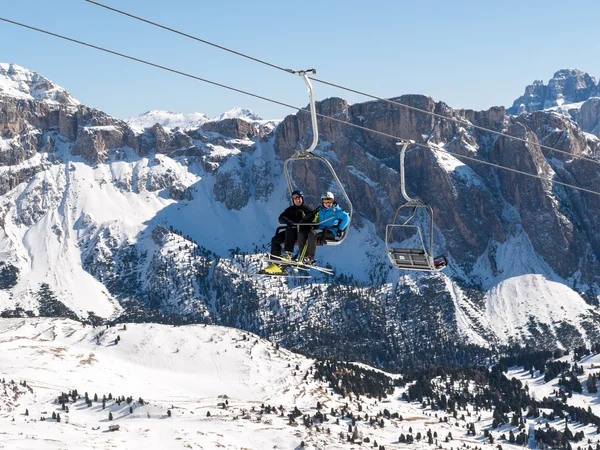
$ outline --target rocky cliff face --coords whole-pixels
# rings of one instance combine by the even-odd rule
[[[600,298],[600,197],[458,158],[444,152],[412,148],[406,158],[408,194],[434,207],[435,253],[446,253],[452,264],[443,274],[417,275],[393,271],[384,254],[385,228],[402,202],[397,142],[336,122],[319,119],[320,142],[316,152],[330,161],[351,199],[355,213],[352,230],[339,259],[330,254],[338,276],[305,282],[260,279],[248,276],[259,262],[243,252],[258,253],[287,197],[281,162],[313,141],[309,114],[305,111],[286,117],[273,131],[273,123],[230,117],[203,122],[196,128],[170,128],[156,123],[135,131],[127,123],[80,104],[49,81],[2,65],[5,77],[17,77],[23,82],[0,94],[0,311],[38,311],[32,295],[43,280],[62,302],[82,318],[104,307],[104,317],[155,318],[210,322],[239,327],[274,337],[286,345],[322,356],[345,357],[394,366],[452,357],[455,342],[485,346],[532,342],[544,335],[543,347],[568,346],[597,338],[600,322],[595,310]],[[600,125],[595,80],[576,71],[559,71],[551,88],[533,88],[541,106],[563,99],[585,101],[573,116],[542,110],[512,116],[502,107],[481,111],[457,110],[425,96],[407,95],[393,100],[460,121],[436,121],[432,116],[380,101],[352,105],[334,97],[317,103],[319,113],[420,143],[429,137],[437,148],[597,191],[600,184],[600,165],[476,129],[480,126],[559,149],[572,155],[598,159]],[[307,202],[315,204],[321,192],[331,190],[340,198],[326,166],[304,162],[291,164],[293,183],[305,191]],[[87,303],[67,290],[73,279],[82,281],[82,292],[98,294]]]
[[[408,154],[406,161],[408,194],[423,200],[434,208],[436,225],[443,235],[446,249],[452,255],[460,255],[455,262],[467,273],[472,272],[475,264],[491,242],[503,243],[518,225],[527,233],[537,253],[562,277],[569,278],[585,271],[587,282],[598,283],[600,270],[596,257],[589,259],[587,251],[600,255],[594,228],[582,225],[598,223],[600,205],[598,196],[560,187],[513,173],[470,162],[460,162],[452,156],[416,148]],[[381,237],[386,223],[391,223],[394,206],[401,204],[396,143],[359,130],[337,125],[333,127],[325,120],[319,118],[319,127],[323,129],[320,149],[323,155],[335,154],[332,164],[351,195],[354,208],[375,224]],[[529,173],[559,180],[593,190],[600,180],[597,164],[542,150],[538,147],[445,121],[435,130],[432,142],[442,143],[451,151]],[[584,133],[576,123],[557,114],[542,112],[511,118],[500,108],[478,113],[453,110],[446,105],[421,96],[404,96],[396,101],[555,148],[571,154],[593,156],[599,148],[599,142]],[[317,105],[320,114],[333,115],[347,121],[408,139],[419,141],[430,134],[435,124],[432,117],[383,102],[372,102],[349,106],[342,100],[331,99]],[[288,116],[276,131],[275,150],[283,158],[289,156],[299,142],[309,142],[310,132],[309,115]],[[315,177],[302,165],[293,171],[300,186],[315,196],[332,182],[323,170]],[[580,174],[584,166],[587,175],[585,181]],[[452,170],[447,169],[449,163],[458,165]],[[519,217],[506,214],[509,208]],[[377,199],[390,199],[384,203]]]

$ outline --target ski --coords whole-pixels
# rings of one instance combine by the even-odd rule
[[[278,274],[274,273],[259,272],[255,274],[252,275],[255,276],[264,276],[278,278],[276,277],[283,278],[296,278],[309,279],[313,277],[310,275],[301,275],[291,274],[288,272],[283,272]]]
[[[292,260],[284,260],[274,255],[270,255],[262,260],[269,263],[274,263],[283,266],[288,266],[295,267],[301,270],[310,270],[312,269],[324,273],[328,275],[334,275],[334,271],[331,269],[329,269],[315,265],[304,264],[304,263]]]

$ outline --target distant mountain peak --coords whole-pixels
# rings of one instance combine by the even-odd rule
[[[600,89],[594,77],[585,72],[576,69],[568,68],[557,71],[546,85],[540,80],[536,80],[530,85],[526,87],[524,95],[515,100],[512,107],[507,109],[507,112],[514,115],[541,110],[574,103],[582,102],[599,94]]]
[[[67,91],[50,80],[34,72],[15,64],[4,63],[0,63],[0,95],[5,95],[21,99],[32,100],[38,102],[56,105],[78,106],[80,102],[73,98]]]
[[[151,110],[134,117],[124,119],[132,129],[138,132],[143,132],[143,129],[150,128],[156,124],[169,129],[176,128],[180,128],[184,130],[196,129],[209,120],[204,114],[196,112],[187,114],[183,113],[177,113],[161,110]]]
[[[259,115],[248,109],[244,108],[234,107],[211,120],[221,120],[235,118],[245,119],[253,121],[256,120],[263,120]]]

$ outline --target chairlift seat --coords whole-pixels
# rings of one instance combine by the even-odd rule
[[[432,265],[428,254],[422,249],[398,248],[395,247],[390,249],[389,255],[391,260],[396,267],[408,269],[423,270],[432,270]]]
[[[316,239],[316,246],[329,245],[337,245],[342,240],[345,235],[345,233],[342,234],[342,236],[339,236],[330,231],[326,231],[326,238],[324,241],[321,236]],[[276,229],[276,234],[277,234],[285,230],[288,226],[281,226]],[[293,243],[296,247],[298,244],[298,239]]]

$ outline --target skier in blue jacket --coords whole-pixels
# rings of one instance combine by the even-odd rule
[[[303,260],[303,264],[313,264],[316,250],[316,246],[317,240],[334,240],[336,236],[341,237],[346,232],[346,228],[350,221],[350,215],[346,212],[334,202],[334,195],[330,192],[326,192],[321,197],[321,203],[315,221],[317,223],[315,227],[307,233],[300,233],[298,236],[298,247],[300,252],[306,244],[306,249]]]

